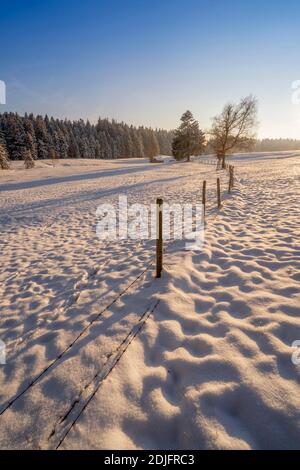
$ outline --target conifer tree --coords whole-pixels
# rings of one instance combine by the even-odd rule
[[[2,170],[6,170],[10,168],[9,159],[6,145],[2,131],[0,130],[0,167]]]
[[[175,130],[174,134],[174,138],[172,144],[172,152],[174,157],[178,160],[187,159],[189,162],[192,155],[198,155],[202,153],[204,149],[205,140],[205,136],[202,130],[200,130],[198,122],[194,118],[190,111],[186,111],[181,118],[181,123],[179,127]]]
[[[33,160],[54,158],[101,158],[105,159],[118,158],[141,158],[145,157],[150,158],[162,153],[170,155],[173,132],[142,127],[138,128],[106,119],[99,119],[96,125],[81,120],[72,122],[67,120],[62,120],[30,114],[20,116],[16,113],[2,113],[0,117],[0,126],[4,134],[9,160],[28,160],[28,150]]]
[[[24,165],[26,169],[32,169],[35,165],[34,159],[32,157],[30,150],[26,149],[24,152]]]

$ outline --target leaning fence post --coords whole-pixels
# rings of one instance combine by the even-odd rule
[[[231,191],[232,185],[232,168],[230,164],[229,169],[229,180],[228,193],[232,192]]]
[[[160,278],[161,276],[162,267],[163,263],[163,209],[163,200],[159,197],[156,202],[157,207],[156,228],[157,232],[156,239],[156,278]]]
[[[220,178],[217,178],[217,194],[218,208],[222,207],[221,206],[221,198],[220,183]]]
[[[205,217],[206,207],[206,181],[203,181],[202,196],[203,212],[203,213]]]

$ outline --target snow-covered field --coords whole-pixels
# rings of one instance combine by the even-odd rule
[[[0,339],[6,343],[7,365],[0,365],[0,448],[101,449],[233,449],[300,448],[300,365],[292,362],[293,342],[300,339],[300,152],[231,156],[236,170],[236,185],[231,195],[227,194],[228,174],[198,160],[187,163],[150,164],[143,160],[98,161],[90,160],[47,162],[38,162],[36,169],[24,171],[21,163],[15,163],[12,170],[0,172],[1,269],[0,274]],[[127,194],[129,202],[151,204],[160,196],[167,202],[200,202],[204,178],[208,185],[205,245],[201,252],[184,251],[182,242],[166,244],[163,277],[159,280],[154,278],[155,243],[151,241],[99,241],[96,235],[96,207],[103,202],[117,203],[119,194]],[[216,176],[221,178],[224,202],[221,211],[216,210]]]

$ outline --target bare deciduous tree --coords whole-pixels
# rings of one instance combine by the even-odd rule
[[[242,150],[246,150],[250,148],[254,141],[255,137],[255,131],[257,124],[257,99],[251,95],[244,98],[237,104],[230,103],[225,106],[221,114],[213,118],[213,122],[211,132],[211,139],[210,144],[215,151],[219,160],[222,161],[222,168],[225,168],[225,159],[227,154],[232,152],[237,149]]]

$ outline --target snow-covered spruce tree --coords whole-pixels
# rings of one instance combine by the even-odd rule
[[[132,157],[135,158],[145,158],[144,149],[142,138],[141,136],[136,129],[131,126],[131,137],[133,148],[133,152]]]
[[[37,159],[45,159],[49,158],[49,149],[50,147],[49,142],[52,136],[50,137],[49,127],[49,120],[47,116],[44,118],[41,116],[37,116],[34,121],[36,141],[37,143]]]
[[[33,159],[36,160],[38,155],[37,154],[37,145],[35,133],[32,121],[27,117],[26,115],[23,121],[23,126],[25,134],[24,133],[23,138],[24,140],[23,145],[25,148],[30,150]]]
[[[68,151],[68,158],[73,158],[75,159],[80,158],[80,153],[79,149],[78,144],[73,134],[71,131],[69,144]]]
[[[171,150],[171,143],[174,136],[172,132],[144,127],[136,127],[106,119],[99,119],[96,125],[81,119],[77,121],[62,120],[30,114],[20,116],[16,113],[0,113],[0,126],[4,133],[6,145],[10,160],[24,160],[24,152],[29,149],[33,159],[47,159],[52,158],[54,149],[57,158],[119,158],[142,157],[151,158],[162,153],[169,155]]]
[[[26,146],[25,140],[26,138],[26,133],[24,129],[22,119],[18,115],[13,113],[9,113],[3,123],[2,128],[4,132],[5,138],[6,143],[9,155],[11,160],[22,160],[24,156],[24,150]]]
[[[181,160],[185,159],[189,162],[192,155],[198,155],[202,153],[204,149],[205,141],[205,135],[199,127],[199,123],[195,119],[190,111],[186,111],[181,118],[181,123],[179,127],[175,130],[174,134],[174,138],[172,144],[172,153],[176,160]]]
[[[172,151],[172,145],[171,147],[173,137],[172,132],[173,131],[168,131],[161,129],[159,129],[155,131],[158,142],[160,149],[160,153],[163,155],[170,155]]]
[[[10,169],[9,158],[5,142],[0,129],[0,168],[3,170]]]
[[[144,152],[145,158],[149,158],[150,162],[154,162],[155,160],[155,156],[158,156],[160,153],[160,149],[157,138],[155,133],[156,132],[151,129],[146,128],[142,127],[140,130],[142,137]]]
[[[26,149],[23,154],[24,158],[24,165],[26,169],[32,169],[35,165],[35,163],[31,153],[30,150]]]

